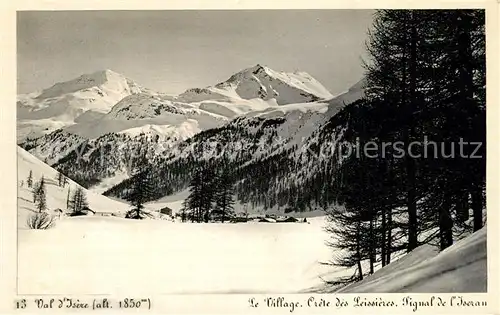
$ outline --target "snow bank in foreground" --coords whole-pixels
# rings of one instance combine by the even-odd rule
[[[331,253],[330,249],[324,245],[325,237],[323,230],[324,218],[310,218],[310,224],[292,223],[269,224],[265,223],[211,224],[178,223],[154,220],[137,221],[111,217],[94,217],[72,218],[61,220],[55,229],[41,231],[19,230],[19,256],[18,287],[21,294],[73,294],[176,293],[285,293],[298,292],[304,288],[320,284],[319,275],[330,267],[320,265],[319,260],[327,260]]]
[[[449,293],[460,292],[487,292],[487,248],[486,244],[487,234],[487,228],[485,227],[470,236],[458,242],[441,253],[437,253],[431,246],[425,245],[418,248],[412,252],[361,281],[338,291],[342,293],[403,293],[407,292],[418,293],[432,293],[445,292]]]

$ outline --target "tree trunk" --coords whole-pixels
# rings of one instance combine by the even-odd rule
[[[381,258],[382,266],[383,268],[386,264],[386,245],[387,247],[386,238],[386,231],[387,227],[386,222],[386,210],[384,206],[382,209],[382,213],[381,240]]]
[[[440,240],[440,248],[442,251],[453,244],[453,235],[452,231],[453,227],[453,220],[452,222],[450,207],[451,209],[451,199],[448,193],[445,193],[443,197],[443,201],[441,206],[439,210],[439,218]]]
[[[406,173],[408,182],[407,185],[407,200],[408,222],[408,246],[407,251],[410,252],[418,246],[418,235],[417,231],[418,227],[417,212],[416,200],[415,191],[415,161],[411,158],[407,156],[406,163]]]
[[[223,198],[222,207],[222,216],[221,220],[223,224],[225,220],[226,206],[227,208],[226,203],[226,191],[223,191],[223,193],[222,200]]]
[[[208,223],[209,221],[209,215],[210,211],[207,207],[207,209],[204,209],[203,214],[203,219],[204,223]]]
[[[408,244],[407,251],[409,252],[417,247],[417,231],[416,208],[415,192],[414,187],[415,183],[414,160],[410,157],[409,150],[411,128],[409,127],[412,117],[411,112],[413,111],[412,102],[413,93],[408,97],[407,93],[408,87],[408,78],[413,79],[415,74],[410,71],[413,69],[411,57],[416,54],[412,51],[410,58],[408,58],[407,43],[408,39],[407,32],[408,27],[409,27],[406,13],[404,16],[404,36],[401,57],[402,55],[401,63],[402,75],[400,87],[401,99],[400,108],[401,108],[404,121],[402,133],[402,137],[406,152],[404,157],[405,161],[406,187],[406,201],[408,216],[408,222],[407,226],[408,234]],[[413,32],[411,32],[410,37],[411,45],[410,50],[413,50]],[[410,59],[410,70],[407,74],[408,59]]]
[[[473,20],[468,11],[456,11],[460,20],[460,25],[457,40],[459,64],[459,82],[460,86],[462,107],[467,110],[466,122],[473,117],[481,117],[479,105],[474,99],[474,92],[476,88],[474,84],[474,68],[473,61],[474,61],[471,35]],[[483,225],[483,207],[484,203],[482,191],[483,183],[485,172],[483,156],[483,159],[466,159],[464,162],[469,175],[473,178],[470,191],[471,197],[471,205],[473,213],[474,225],[474,231],[481,229]],[[478,132],[477,128],[484,128],[481,123],[478,127],[473,125],[466,130],[468,134],[466,141],[473,142],[480,142],[485,145],[484,131]],[[467,219],[468,217],[468,208],[467,210]]]
[[[456,205],[457,221],[461,223],[462,223],[466,222],[469,218],[469,193],[466,191],[460,190],[462,191],[457,192],[456,199]]]
[[[473,213],[473,219],[474,221],[473,226],[473,230],[476,231],[482,228],[483,226],[483,198],[482,189],[480,185],[473,185],[471,189],[471,198],[472,200],[471,205]]]
[[[363,272],[361,262],[362,259],[360,241],[361,243],[361,230],[360,232],[361,227],[361,223],[360,220],[357,224],[357,239],[356,243],[357,255],[358,259],[357,260],[357,266],[359,274],[359,280],[363,280]]]
[[[409,145],[412,140],[413,132],[412,122],[413,116],[413,111],[416,110],[416,101],[415,97],[416,85],[416,64],[417,54],[416,49],[417,33],[414,19],[414,11],[411,12],[410,37],[410,47],[409,70],[408,78],[409,80],[409,100],[406,115],[408,128],[405,140],[405,146],[407,149],[406,163],[407,185],[407,203],[409,224],[408,225],[408,252],[414,249],[418,246],[418,223],[417,216],[416,193],[415,185],[416,165],[414,158],[410,156]]]
[[[392,246],[392,211],[390,208],[387,214],[387,240],[386,245],[387,243],[386,252],[387,255],[386,260],[386,264],[390,264],[391,260]]]
[[[370,233],[369,250],[370,274],[373,274],[374,272],[374,266],[376,257],[375,256],[375,243],[374,226],[373,219],[370,219],[369,226]]]
[[[359,259],[357,262],[357,266],[359,274],[359,281],[363,280],[363,272],[361,262]]]

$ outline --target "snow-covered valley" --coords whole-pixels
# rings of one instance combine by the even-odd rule
[[[234,293],[277,293],[328,292],[332,290],[324,281],[343,271],[322,263],[328,262],[334,253],[325,243],[330,236],[324,231],[326,222],[324,214],[308,218],[308,223],[185,223],[162,220],[133,220],[112,216],[101,216],[100,213],[123,213],[130,208],[128,204],[87,191],[89,206],[97,212],[95,216],[71,217],[62,216],[51,230],[30,230],[25,225],[27,217],[36,211],[31,199],[31,190],[23,185],[18,191],[18,284],[20,294],[112,294],[141,293],[159,294]],[[461,241],[439,254],[434,247],[426,244],[361,281],[345,288],[340,292],[483,292],[486,287],[486,228]],[[44,176],[47,182],[47,204],[49,213],[57,215],[53,210],[66,208],[67,188],[75,189],[77,184],[70,180],[66,189],[56,186],[55,179],[57,172],[19,147],[18,152],[18,180],[24,180],[32,170],[34,180]],[[146,205],[152,212],[167,205],[177,212],[186,196],[185,192]]]
[[[309,218],[309,223],[290,223],[274,224],[253,222],[241,224],[220,223],[204,224],[184,223],[161,220],[132,220],[111,216],[100,216],[99,213],[120,213],[128,210],[130,205],[87,191],[90,207],[98,213],[94,216],[74,217],[61,217],[54,228],[46,230],[29,230],[25,225],[27,216],[36,211],[31,200],[31,190],[21,186],[18,197],[19,257],[18,285],[20,294],[42,293],[47,294],[119,294],[129,292],[168,293],[225,293],[262,292],[291,293],[321,283],[318,275],[328,270],[318,262],[328,259],[331,250],[323,244],[327,236],[323,229],[324,217]],[[47,181],[48,209],[66,208],[67,190],[57,186],[54,179],[57,172],[22,149],[18,149],[19,179],[27,178],[31,169],[35,180],[43,175]],[[175,209],[176,200],[165,200],[157,204],[148,204],[147,208],[154,210],[167,204]],[[71,181],[67,187],[75,188],[76,184]]]

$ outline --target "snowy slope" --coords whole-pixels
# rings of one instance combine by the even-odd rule
[[[444,292],[448,293],[457,292],[463,293],[468,292],[487,292],[487,248],[486,244],[487,234],[487,228],[485,227],[470,236],[460,241],[438,254],[432,249],[424,245],[397,261],[379,270],[371,276],[340,291],[344,293],[383,292],[394,292],[431,293]]]
[[[441,252],[433,245],[422,245],[411,252],[402,256],[388,265],[362,280],[340,289],[336,293],[403,293],[407,292],[416,293],[460,293],[487,292],[487,227],[486,227],[463,239]],[[312,291],[326,292],[333,290],[327,286],[323,285]],[[325,274],[326,280],[333,277]]]
[[[24,181],[24,185],[18,189],[18,225],[21,229],[26,227],[26,219],[29,214],[35,212],[35,206],[32,202],[32,189],[27,187],[26,181],[31,170],[33,173],[33,178],[34,182],[38,181],[43,175],[46,182],[47,207],[51,213],[58,208],[66,211],[66,205],[68,190],[74,191],[79,185],[69,179],[69,184],[64,188],[58,186],[56,181],[57,175],[57,171],[52,168],[24,150],[18,147],[17,150],[18,172],[18,181]],[[85,190],[87,194],[90,208],[98,212],[123,212],[129,209],[128,205]]]

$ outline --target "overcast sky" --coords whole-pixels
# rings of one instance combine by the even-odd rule
[[[364,44],[367,32],[372,20],[372,11],[366,10],[282,10],[278,11],[85,11],[19,12],[17,26],[18,78],[18,93],[30,92],[49,87],[55,83],[72,79],[82,74],[104,69],[110,69],[120,73],[151,89],[169,93],[179,93],[188,88],[208,86],[226,80],[234,73],[259,63],[279,71],[305,71],[317,79],[334,94],[342,92],[358,81],[364,75],[360,60],[365,57]]]

